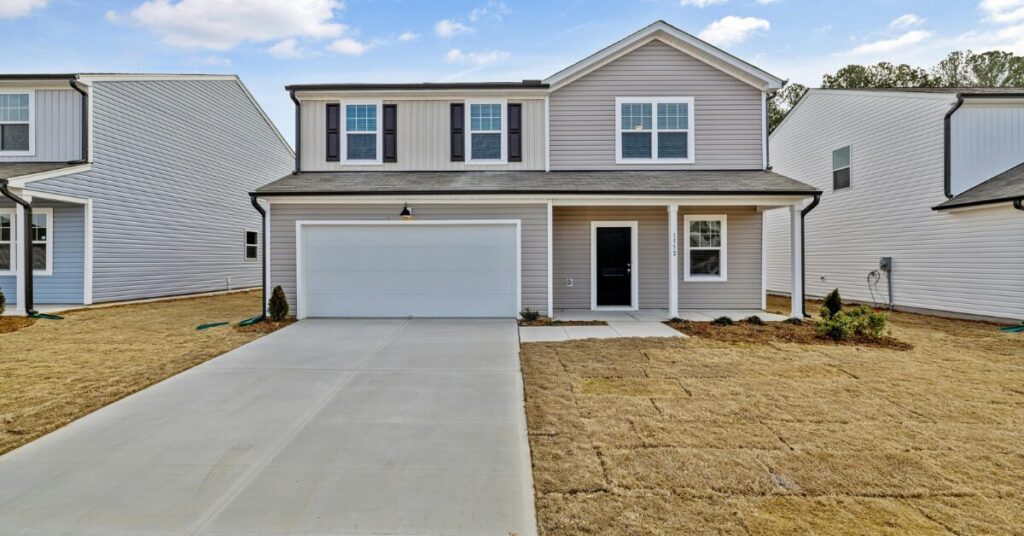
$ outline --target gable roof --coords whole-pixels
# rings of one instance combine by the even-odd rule
[[[985,181],[936,206],[933,210],[942,210],[1014,201],[1020,199],[1024,199],[1024,163],[1020,164]]]
[[[553,91],[613,61],[654,40],[658,40],[743,81],[763,91],[776,91],[786,83],[781,79],[661,20],[659,20],[583,59],[545,79],[543,82],[550,85]]]

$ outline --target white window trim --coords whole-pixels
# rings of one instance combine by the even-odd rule
[[[466,153],[466,159],[465,163],[468,165],[482,165],[507,164],[507,122],[508,120],[507,99],[497,98],[493,99],[467,99],[464,103],[464,145]],[[500,134],[501,138],[501,158],[497,159],[481,159],[473,157],[472,151],[471,108],[472,104],[496,104],[500,105],[502,114]],[[494,131],[480,131],[483,133],[494,133]]]
[[[375,100],[371,99],[369,100],[345,100],[339,101],[340,113],[340,123],[339,128],[340,138],[340,163],[344,165],[383,165],[382,152],[383,147],[382,124],[382,116],[383,104],[381,99]],[[366,159],[349,159],[347,151],[347,137],[349,133],[347,129],[347,105],[376,105],[376,159],[372,160]],[[353,133],[369,134],[369,131],[361,131]]]
[[[634,311],[639,310],[639,294],[638,227],[638,221],[591,221],[591,241],[590,280],[591,310],[598,311]],[[627,306],[598,306],[597,301],[597,271],[596,267],[597,257],[597,229],[604,227],[627,227],[631,229],[631,304]]]
[[[695,164],[695,110],[694,97],[615,97],[615,154],[616,164]],[[626,103],[652,104],[652,158],[623,158],[621,137],[622,129],[621,105]],[[683,103],[688,105],[688,128],[679,132],[684,131],[688,133],[687,140],[687,158],[658,158],[657,153],[658,142],[657,107],[658,103]]]
[[[243,239],[244,243],[243,248],[243,260],[247,262],[255,262],[259,260],[260,252],[260,232],[254,229],[247,228],[243,230]],[[257,255],[253,258],[249,258],[247,255],[247,250],[250,245],[247,240],[249,232],[256,233],[256,241],[255,245],[257,250]]]
[[[693,214],[684,216],[683,251],[683,276],[685,282],[727,282],[727,259],[728,255],[727,224],[727,214]],[[721,225],[721,244],[719,248],[720,252],[720,274],[716,276],[691,274],[691,265],[690,254],[691,250],[690,239],[690,224],[696,221],[719,221]],[[716,248],[695,248],[699,250]]]
[[[6,270],[0,269],[0,276],[12,276],[17,275],[17,251],[18,245],[16,224],[15,220],[16,216],[16,211],[12,208],[0,208],[0,215],[4,215],[9,217],[11,224],[10,228],[11,234],[9,242],[2,242],[5,244],[10,244],[10,269]]]
[[[0,94],[28,94],[29,100],[29,122],[28,120],[29,130],[28,134],[29,142],[29,147],[27,151],[7,150],[0,150],[0,156],[35,156],[35,148],[34,144],[35,138],[34,134],[35,120],[35,90],[0,90]],[[0,123],[7,124],[24,124],[20,121],[8,121]]]
[[[852,144],[848,144],[843,146],[835,147],[830,154],[831,161],[830,165],[831,169],[831,173],[830,177],[832,185],[832,192],[838,192],[852,189],[853,185],[852,166],[853,161]],[[835,172],[844,169],[850,169],[849,183],[848,186],[841,188],[835,188]],[[846,167],[835,168],[835,152],[844,149],[849,149],[849,163]]]

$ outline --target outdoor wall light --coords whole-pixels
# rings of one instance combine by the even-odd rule
[[[405,220],[409,220],[413,219],[413,215],[411,210],[406,203],[400,213],[400,217]]]

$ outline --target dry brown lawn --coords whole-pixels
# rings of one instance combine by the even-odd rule
[[[522,353],[539,527],[544,535],[725,534],[783,535],[802,534],[1024,534],[1024,334],[1000,334],[996,325],[898,313],[891,314],[892,336],[913,346],[908,350],[828,344],[729,342],[701,339],[615,339],[526,344]],[[773,307],[789,307],[775,299]]]
[[[65,320],[39,320],[12,333],[0,333],[0,453],[13,449],[112,402],[262,336],[270,330],[258,324],[250,328],[223,326],[201,331],[194,329],[199,324],[218,321],[237,322],[259,312],[260,294],[249,292],[74,311],[62,314]]]

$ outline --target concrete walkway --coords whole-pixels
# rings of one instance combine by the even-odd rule
[[[402,534],[532,535],[536,533],[516,328],[511,320],[307,320],[268,336],[111,405],[0,458],[0,534]]]
[[[520,338],[522,343],[537,342],[554,342],[581,339],[596,338],[600,339],[613,338],[646,337],[688,337],[682,333],[660,322],[636,321],[608,321],[606,326],[528,326],[520,327]]]

